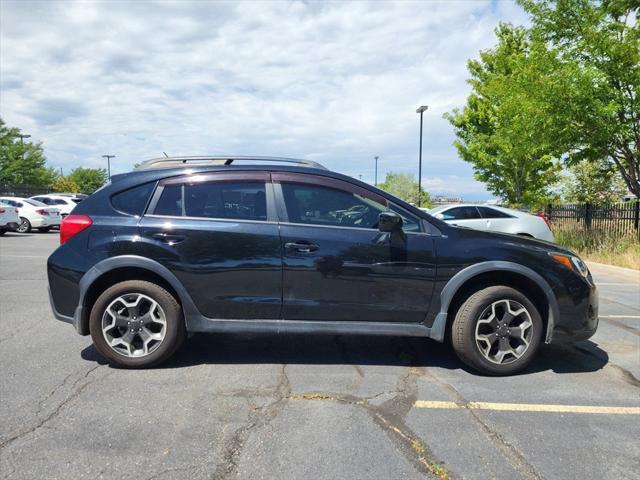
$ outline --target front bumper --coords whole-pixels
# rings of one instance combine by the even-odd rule
[[[15,231],[18,229],[19,225],[19,223],[13,222],[9,222],[1,227],[0,227],[2,230],[9,231]]]
[[[593,283],[593,281],[590,277],[588,280],[583,279],[583,286],[569,285],[560,292],[556,291],[555,292],[559,300],[559,310],[560,318],[557,320],[553,330],[552,339],[552,343],[560,343],[575,342],[590,339],[595,333],[599,323],[598,313],[599,307],[599,302],[597,289]]]

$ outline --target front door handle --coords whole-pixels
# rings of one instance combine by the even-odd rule
[[[185,240],[185,237],[180,235],[171,234],[164,232],[158,232],[151,235],[154,239],[160,240],[171,245],[179,243]]]
[[[285,243],[285,249],[289,250],[293,250],[300,253],[311,253],[318,250],[320,247],[316,244],[312,242],[308,241],[301,240],[301,241]]]

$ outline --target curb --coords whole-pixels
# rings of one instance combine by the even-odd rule
[[[584,261],[589,267],[593,266],[596,268],[605,269],[609,269],[620,273],[624,273],[632,275],[640,275],[640,270],[629,268],[616,266],[605,264],[589,261]]]

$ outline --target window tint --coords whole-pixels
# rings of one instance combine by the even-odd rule
[[[401,216],[403,220],[403,231],[408,232],[418,232],[422,231],[421,223],[419,219],[410,214],[394,205],[389,209]]]
[[[385,205],[351,192],[344,191],[326,187],[303,184],[283,183],[282,188],[288,215],[290,222],[295,223],[342,226],[366,228],[377,228],[379,214],[387,210]]]
[[[444,220],[462,220],[479,219],[480,215],[476,207],[472,206],[467,206],[465,207],[457,207],[441,212]]]
[[[184,195],[185,199],[185,215],[193,217],[238,219],[255,220],[267,220],[265,183],[261,182],[215,182],[211,183],[185,185]]]
[[[484,207],[480,206],[478,208],[483,218],[512,218],[511,216],[505,213],[495,209],[487,207]]]
[[[174,185],[166,185],[164,188],[155,208],[154,213],[159,215],[182,216],[182,185],[176,184]]]
[[[65,200],[61,199],[51,199],[49,204],[58,205],[67,205],[67,203]]]
[[[113,195],[111,199],[113,207],[122,212],[133,215],[142,215],[144,209],[153,190],[155,182],[151,182],[124,191]]]

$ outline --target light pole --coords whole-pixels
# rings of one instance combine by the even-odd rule
[[[24,141],[25,138],[31,138],[31,135],[29,134],[18,134],[18,137],[19,135],[21,141],[22,155],[22,160],[24,161],[25,158]]]
[[[110,181],[110,160],[111,158],[115,158],[115,155],[102,155],[102,157],[107,159],[108,165],[108,178]]]
[[[374,186],[376,186],[377,188],[378,170],[378,162],[379,156],[374,156],[375,162],[375,175]]]
[[[422,187],[421,183],[422,173],[422,152],[423,130],[423,114],[428,108],[428,106],[424,105],[418,108],[415,112],[420,114],[420,128],[419,151],[419,171],[418,180],[419,186],[418,207],[422,206],[421,205],[422,197]]]

